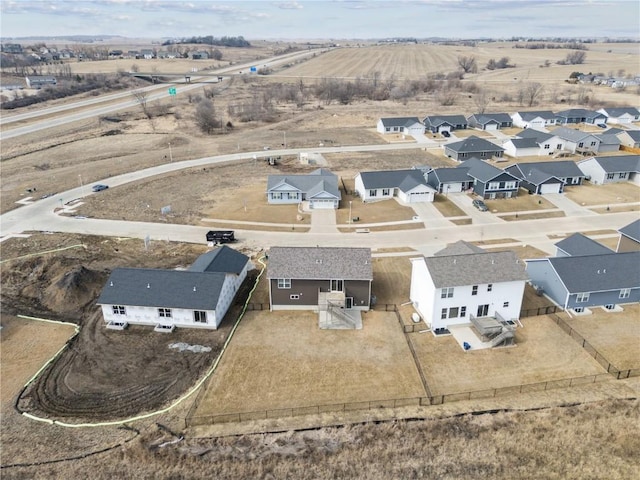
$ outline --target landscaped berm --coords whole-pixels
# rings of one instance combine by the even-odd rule
[[[239,327],[215,374],[209,384],[190,423],[197,424],[237,419],[239,413],[246,413],[242,418],[266,418],[268,410],[273,412],[268,416],[278,416],[275,410],[299,408],[301,414],[336,410],[338,404],[413,398],[416,405],[425,394],[418,372],[400,326],[394,313],[372,311],[363,313],[363,330],[319,330],[317,313],[278,311],[265,315],[258,312],[248,312]]]

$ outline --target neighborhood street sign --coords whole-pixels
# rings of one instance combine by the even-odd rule
[[[177,93],[176,88],[174,87],[169,87],[168,92],[171,95],[176,95]]]

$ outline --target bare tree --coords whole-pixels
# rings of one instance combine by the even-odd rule
[[[148,108],[148,92],[143,90],[137,90],[132,92],[132,95],[137,103],[139,104],[145,116],[150,119],[151,117],[150,112]]]
[[[202,132],[207,133],[211,133],[216,128],[220,127],[221,123],[216,117],[216,113],[213,102],[208,99],[203,99],[196,105],[195,120]]]
[[[477,113],[481,114],[485,113],[488,106],[492,99],[485,89],[480,89],[473,97],[474,104],[477,109]]]
[[[577,51],[573,51],[567,54],[567,55],[564,61],[564,64],[568,64],[572,65],[583,64],[586,58],[586,52],[579,50]]]
[[[525,103],[530,107],[536,104],[538,99],[543,91],[543,84],[536,82],[527,82],[529,83],[522,84],[520,89],[518,91],[518,99],[521,105]]]
[[[457,59],[458,66],[466,73],[477,73],[477,63],[475,57],[471,56],[467,57],[468,56],[459,56]]]

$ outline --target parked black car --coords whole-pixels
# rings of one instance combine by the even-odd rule
[[[228,243],[235,242],[236,240],[234,235],[234,231],[216,231],[212,230],[212,231],[207,232],[206,237],[207,242],[218,243]]]

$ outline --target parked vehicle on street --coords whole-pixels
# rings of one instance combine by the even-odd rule
[[[474,207],[481,211],[488,211],[488,207],[486,205],[483,200],[475,199],[472,203]]]
[[[206,233],[206,239],[208,243],[228,243],[235,242],[236,240],[234,235],[234,231],[216,231],[212,230]]]
[[[105,190],[109,188],[109,186],[104,184],[97,184],[93,186],[92,189],[93,192],[97,192]]]

